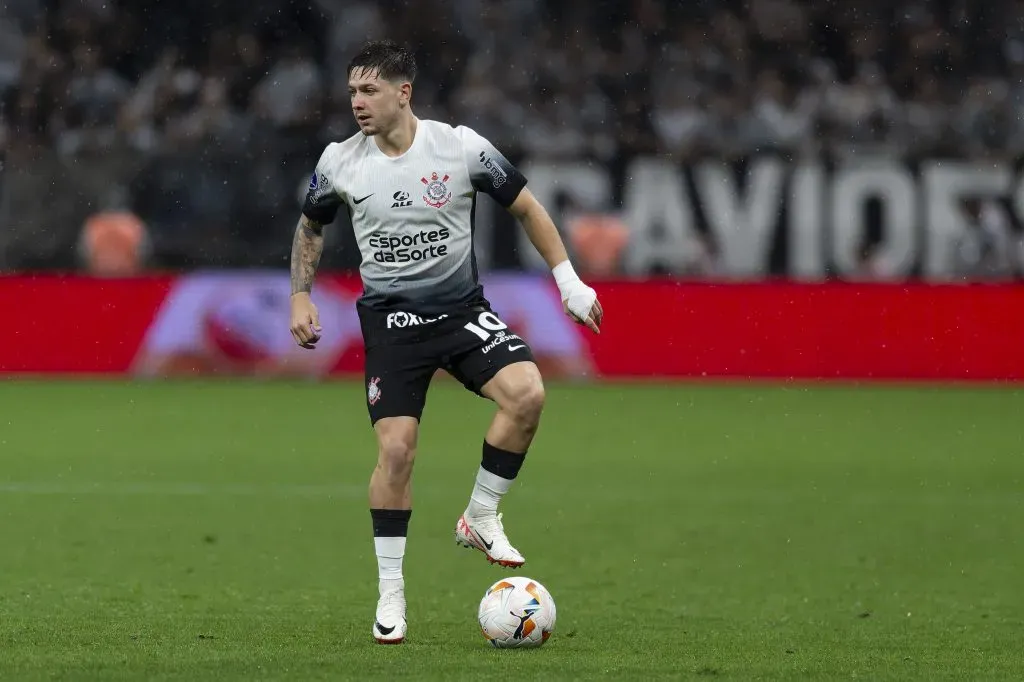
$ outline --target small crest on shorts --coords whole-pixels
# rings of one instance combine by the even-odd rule
[[[435,208],[441,208],[451,200],[452,194],[446,183],[451,177],[446,174],[441,178],[437,172],[433,172],[429,179],[426,177],[421,178],[421,182],[426,186],[425,193],[422,197],[426,204]]]
[[[381,390],[379,386],[380,377],[375,377],[369,380],[367,388],[367,398],[370,405],[375,405],[379,400],[381,396]]]

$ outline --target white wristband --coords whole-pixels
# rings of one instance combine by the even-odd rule
[[[565,287],[572,283],[580,280],[571,263],[568,259],[557,265],[551,270],[559,289],[564,291]]]

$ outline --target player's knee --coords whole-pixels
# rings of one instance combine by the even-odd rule
[[[406,439],[398,437],[382,438],[379,444],[379,465],[388,478],[399,479],[409,476],[415,456],[415,450]]]
[[[542,383],[538,381],[528,381],[516,386],[511,393],[511,399],[508,408],[516,422],[526,429],[535,429],[539,423],[545,402],[545,390]]]

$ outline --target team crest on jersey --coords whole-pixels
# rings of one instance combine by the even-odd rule
[[[437,208],[441,208],[451,200],[452,194],[446,183],[451,178],[446,174],[440,178],[437,172],[433,172],[429,179],[425,177],[421,178],[422,183],[426,186],[425,193],[423,199],[427,205]]]
[[[374,377],[368,382],[367,393],[367,398],[370,405],[375,405],[379,400],[381,396],[381,390],[379,387],[380,377]]]

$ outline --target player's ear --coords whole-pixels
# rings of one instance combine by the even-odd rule
[[[411,101],[412,84],[407,81],[401,84],[400,89],[400,102],[401,106],[408,106]]]

